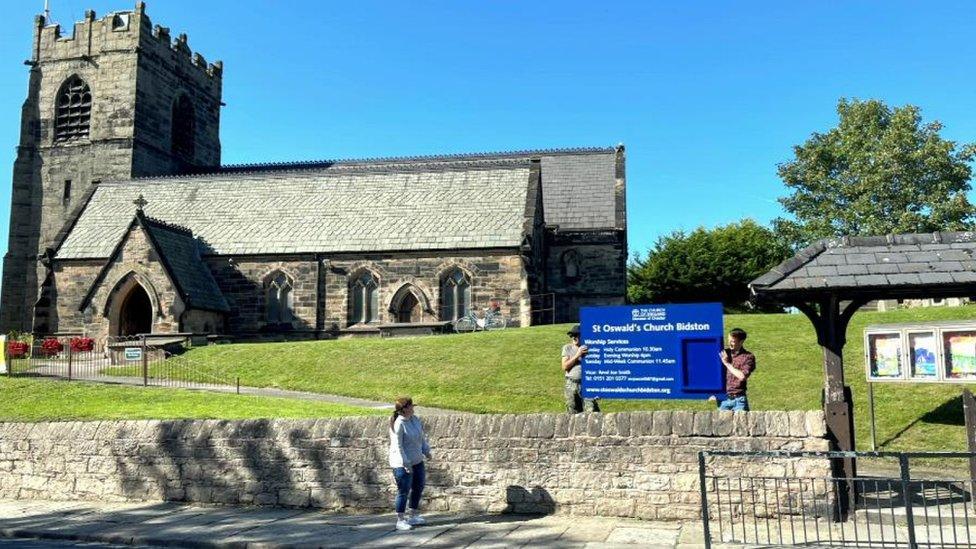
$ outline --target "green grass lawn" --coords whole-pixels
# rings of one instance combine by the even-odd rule
[[[562,373],[557,363],[567,328],[566,324],[482,333],[419,338],[366,339],[308,342],[220,345],[192,349],[186,357],[206,373],[239,375],[242,385],[272,387],[338,394],[391,402],[396,395],[409,394],[424,405],[476,412],[557,412],[562,410]],[[823,376],[822,355],[810,323],[803,315],[728,315],[725,320],[726,329],[738,326],[751,333],[746,346],[757,355],[758,368],[750,383],[750,401],[755,410],[819,409]],[[965,450],[959,385],[883,385],[876,385],[878,440],[887,449]],[[976,306],[953,308],[910,309],[884,313],[857,313],[851,323],[845,355],[846,381],[853,387],[856,410],[858,447],[866,450],[870,445],[862,334],[868,324],[976,318]],[[700,401],[635,401],[603,400],[603,411],[666,409],[706,410],[710,405]]]
[[[32,421],[75,420],[204,418],[225,419],[331,417],[355,415],[387,415],[385,411],[327,403],[193,391],[176,389],[131,387],[37,378],[10,378],[0,375],[0,421]]]

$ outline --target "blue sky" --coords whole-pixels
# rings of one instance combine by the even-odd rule
[[[582,146],[627,145],[630,251],[644,253],[662,233],[731,222],[749,216],[764,224],[783,213],[775,199],[785,193],[775,165],[790,158],[792,146],[835,124],[838,97],[880,98],[894,105],[919,104],[926,119],[945,123],[944,136],[961,142],[976,141],[976,2],[704,2],[553,2],[545,1],[341,2],[156,0],[147,3],[152,22],[189,34],[190,48],[225,64],[222,140],[225,163],[411,155]],[[43,1],[18,1],[5,7],[0,30],[0,252],[6,252],[11,172],[18,135],[20,105],[25,98],[32,17],[43,9]],[[133,7],[131,0],[52,0],[53,19],[65,25],[81,19],[86,8],[100,15]]]

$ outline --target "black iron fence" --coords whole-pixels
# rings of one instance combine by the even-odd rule
[[[5,351],[8,376],[35,376],[103,383],[199,389],[233,390],[239,393],[239,379],[231,375],[206,373],[183,354],[193,345],[193,334],[150,334],[99,339],[76,334],[24,335],[19,334],[8,337]]]
[[[976,481],[968,472],[970,460],[976,459],[976,453],[818,452],[740,452],[706,451],[699,454],[702,512],[706,548],[715,543],[750,546],[888,547],[976,547],[976,510],[973,497]],[[832,462],[852,458],[871,473],[848,478],[837,478],[830,474]]]
[[[555,293],[546,293],[544,294],[536,294],[530,295],[531,325],[537,325],[554,324],[556,320],[555,310],[556,312]]]

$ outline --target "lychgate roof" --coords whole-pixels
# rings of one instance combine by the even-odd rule
[[[976,233],[970,232],[931,233],[841,238],[822,240],[810,246],[749,284],[757,295],[771,297],[798,297],[832,293],[845,297],[896,297],[919,295],[963,295],[976,294]]]
[[[518,246],[522,240],[530,177],[530,161],[523,159],[433,163],[362,165],[337,165],[304,169],[257,170],[184,177],[147,179],[101,184],[56,253],[58,258],[107,258],[125,231],[134,213],[133,199],[145,196],[145,215],[192,230],[207,254],[263,254],[508,247]]]

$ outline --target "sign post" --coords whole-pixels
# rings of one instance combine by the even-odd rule
[[[0,335],[0,375],[8,372],[7,368],[6,359],[6,335]]]
[[[580,309],[581,344],[588,346],[589,351],[583,362],[582,394],[586,398],[643,399],[706,399],[712,396],[722,399],[725,394],[725,377],[719,354],[723,346],[723,311],[720,303],[592,307]]]

